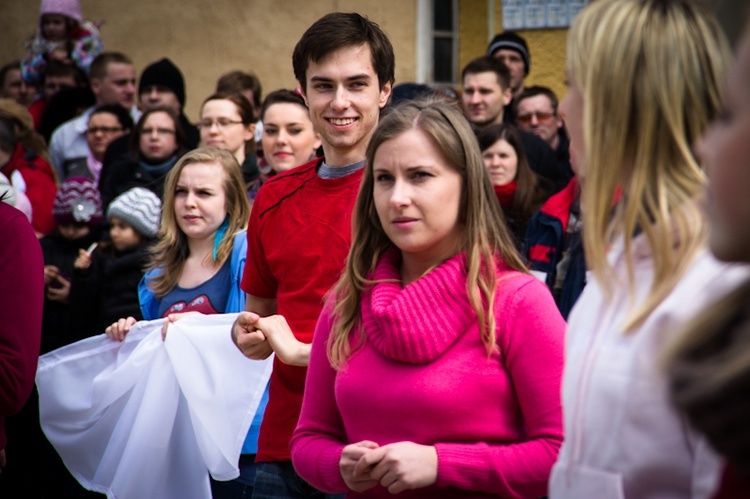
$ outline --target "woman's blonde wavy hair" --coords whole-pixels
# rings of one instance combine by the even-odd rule
[[[158,234],[158,241],[151,253],[148,269],[160,269],[162,273],[148,280],[148,285],[157,297],[163,297],[177,285],[185,261],[189,255],[187,237],[177,224],[174,208],[176,187],[183,169],[188,165],[209,163],[220,165],[224,173],[223,184],[226,197],[226,206],[228,227],[219,245],[214,266],[220,267],[231,254],[236,233],[246,229],[250,212],[250,207],[246,196],[241,168],[234,156],[228,151],[213,147],[201,147],[185,154],[168,173],[165,180],[164,197],[160,230]]]
[[[412,129],[420,130],[426,134],[451,166],[462,176],[462,189],[458,221],[463,227],[460,250],[466,254],[467,291],[470,302],[477,315],[482,338],[490,355],[495,347],[495,319],[492,307],[497,284],[496,273],[496,259],[500,259],[511,269],[527,272],[507,229],[492,186],[485,170],[478,144],[469,124],[461,113],[454,105],[438,98],[416,101],[408,101],[391,110],[380,122],[367,148],[365,172],[353,213],[353,239],[344,273],[333,290],[335,320],[328,342],[328,355],[331,366],[342,369],[352,351],[352,335],[356,330],[360,335],[360,304],[363,288],[373,283],[368,277],[385,251],[393,245],[384,231],[376,211],[373,194],[374,184],[373,163],[376,152],[383,143],[393,139]]]
[[[582,207],[585,227],[583,237],[587,263],[609,295],[618,284],[606,258],[608,247],[617,238],[624,237],[630,297],[634,296],[632,236],[642,230],[650,246],[654,261],[654,280],[645,302],[630,313],[623,328],[629,332],[642,323],[675,286],[704,240],[706,225],[699,203],[707,178],[690,147],[720,111],[725,77],[730,55],[729,47],[717,22],[690,0],[599,0],[587,6],[576,19],[569,33],[567,55],[569,77],[581,92],[583,99],[583,129],[584,139]],[[613,201],[621,188],[622,198],[613,211]]]

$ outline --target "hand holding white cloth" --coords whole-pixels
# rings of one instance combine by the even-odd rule
[[[193,315],[170,325],[166,341],[162,341],[161,330],[163,319],[136,323],[122,343],[113,341],[103,335],[85,339],[40,357],[37,378],[42,428],[70,471],[84,487],[122,499],[147,497],[201,499],[211,497],[207,470],[217,480],[228,480],[239,476],[237,465],[243,442],[270,376],[273,360],[253,361],[245,358],[231,342],[230,329],[238,314]]]

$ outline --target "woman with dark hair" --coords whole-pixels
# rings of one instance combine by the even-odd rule
[[[321,145],[321,140],[319,135],[313,128],[312,122],[309,117],[309,112],[304,100],[300,94],[291,90],[281,89],[268,94],[263,103],[261,111],[261,120],[263,124],[263,130],[262,141],[265,161],[275,173],[280,173],[308,162],[316,156]]]
[[[99,187],[105,209],[114,198],[134,187],[147,187],[163,200],[163,188],[166,175],[182,155],[189,150],[188,141],[177,114],[171,108],[157,107],[143,113],[135,128],[131,145],[135,161],[120,166],[101,179]]]
[[[483,161],[508,225],[513,235],[517,248],[521,248],[529,220],[547,198],[549,193],[537,175],[531,170],[517,129],[511,125],[497,124],[485,128],[478,136]]]
[[[241,166],[245,183],[247,189],[251,189],[260,176],[257,157],[255,151],[256,145],[254,140],[255,126],[255,115],[253,105],[243,94],[216,93],[205,100],[201,108],[200,119],[197,125],[200,132],[200,145],[216,147],[227,150],[232,153],[237,161]]]
[[[96,107],[91,113],[87,124],[86,139],[89,150],[88,156],[65,161],[63,165],[63,171],[65,178],[84,177],[92,179],[98,183],[102,168],[102,162],[108,146],[114,140],[130,132],[133,128],[133,120],[129,112],[120,105],[114,104]]]

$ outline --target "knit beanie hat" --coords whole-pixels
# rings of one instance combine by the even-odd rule
[[[58,14],[66,16],[75,20],[80,23],[83,22],[83,18],[81,6],[79,0],[42,0],[42,4],[41,8],[40,17],[46,14]]]
[[[131,226],[140,234],[149,239],[156,237],[159,229],[161,210],[161,201],[151,190],[141,187],[136,187],[127,191],[114,199],[109,206],[107,212],[107,221],[110,222],[113,217],[117,217]]]
[[[101,198],[96,184],[93,180],[82,177],[73,177],[62,183],[54,198],[53,207],[53,217],[57,224],[70,223],[86,223],[94,226],[102,221],[102,207]]]
[[[185,85],[183,76],[179,69],[168,58],[164,58],[146,67],[141,74],[138,90],[140,95],[147,87],[155,85],[163,86],[169,88],[176,96],[181,105],[184,107],[185,101]]]
[[[514,50],[520,54],[525,64],[525,75],[528,75],[530,68],[530,55],[527,43],[524,38],[511,31],[506,31],[495,36],[490,43],[487,50],[487,55],[492,56],[497,50],[502,49]]]

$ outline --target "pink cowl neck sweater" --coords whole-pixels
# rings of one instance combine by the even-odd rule
[[[364,334],[361,344],[350,357],[344,369],[336,372],[327,361],[326,345],[333,320],[331,303],[324,309],[315,332],[301,416],[291,443],[292,460],[298,473],[316,488],[333,493],[348,492],[337,465],[345,445],[368,439],[382,445],[404,441],[436,446],[438,458],[437,484],[427,488],[404,492],[400,497],[462,497],[538,497],[546,494],[548,478],[563,438],[560,400],[564,323],[546,286],[531,276],[507,269],[502,263],[498,264],[498,286],[494,309],[497,322],[497,351],[489,358],[467,296],[463,254],[453,257],[420,279],[404,287],[400,283],[400,253],[392,249],[380,260],[372,277],[381,282],[364,291],[361,305]],[[364,497],[391,497],[387,490],[379,485],[360,495]]]

